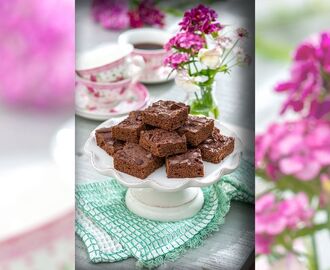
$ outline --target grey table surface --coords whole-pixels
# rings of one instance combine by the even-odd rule
[[[237,202],[232,202],[231,209],[226,218],[225,224],[221,226],[219,230],[206,239],[201,247],[190,250],[179,259],[174,262],[168,262],[160,266],[158,269],[248,269],[254,261],[254,205]],[[254,149],[254,65],[247,68],[235,68],[230,75],[220,75],[217,82],[216,97],[221,111],[220,121],[227,123],[239,134],[247,149]],[[105,30],[91,20],[89,12],[90,1],[77,1],[76,6],[76,45],[77,51],[84,51],[102,42],[109,41],[115,41],[120,33]],[[237,0],[219,2],[212,6],[218,11],[220,21],[235,27],[243,26],[250,31],[250,41],[247,48],[253,59],[254,37],[254,1]],[[91,131],[97,127],[101,122],[86,119],[76,116],[76,183],[81,183],[106,180],[106,177],[99,174],[92,168],[88,157],[83,150],[83,146]],[[132,258],[118,263],[98,264],[90,264],[84,246],[80,239],[76,236],[76,269],[134,269],[136,260]],[[183,100],[186,95],[172,82],[148,86],[151,98]],[[168,25],[175,23],[175,18],[168,18]]]

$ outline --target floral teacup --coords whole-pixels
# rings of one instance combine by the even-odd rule
[[[137,77],[135,78],[126,79],[114,82],[95,82],[76,76],[76,83],[83,85],[86,89],[86,93],[88,97],[91,104],[97,107],[110,109],[114,107],[119,103],[126,99],[127,93],[130,88],[134,86],[137,80]]]
[[[140,56],[132,55],[133,49],[133,45],[127,44],[105,43],[89,51],[77,55],[76,62],[76,72],[81,78],[95,82],[115,82],[125,80],[139,75],[144,67],[144,59]]]
[[[143,72],[139,80],[146,83],[151,82],[157,82],[166,80],[171,70],[163,64],[164,59],[169,53],[163,48],[164,44],[168,41],[170,37],[170,33],[159,29],[147,28],[141,28],[139,29],[134,29],[126,31],[119,36],[118,43],[125,45],[130,44],[134,46],[133,55],[138,56],[142,56],[145,63],[145,67]]]

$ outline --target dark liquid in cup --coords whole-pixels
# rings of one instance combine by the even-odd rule
[[[132,45],[134,45],[134,48],[142,50],[158,50],[163,49],[163,45],[155,43],[137,43]]]

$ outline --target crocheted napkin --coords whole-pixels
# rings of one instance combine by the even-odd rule
[[[230,200],[238,200],[250,203],[254,202],[254,189],[251,183],[254,179],[254,166],[249,162],[242,160],[239,168],[231,174],[224,176],[218,183],[208,187],[202,188],[204,195],[204,206],[194,217],[182,221],[172,222],[159,222],[145,219],[134,214],[125,207],[125,194],[127,189],[119,184],[113,179],[109,181],[76,185],[76,232],[85,244],[90,260],[94,263],[119,261],[131,257],[137,258],[137,267],[156,267],[168,260],[175,260],[188,249],[200,246],[204,238],[217,229],[224,223],[224,218],[230,208]]]

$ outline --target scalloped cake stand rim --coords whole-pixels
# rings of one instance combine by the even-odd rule
[[[226,129],[231,133],[230,135],[235,137],[235,147],[234,152],[229,155],[225,160],[229,164],[217,171],[213,171],[208,177],[211,179],[206,182],[202,182],[205,177],[190,179],[167,179],[167,181],[175,181],[180,184],[170,187],[162,185],[155,181],[152,177],[148,177],[143,180],[136,178],[136,182],[128,182],[124,180],[127,174],[118,171],[111,167],[101,168],[97,166],[95,160],[99,158],[95,152],[97,148],[95,138],[95,130],[99,128],[107,126],[108,127],[112,125],[121,121],[124,118],[122,117],[116,119],[112,118],[102,123],[91,132],[90,135],[85,144],[85,151],[90,155],[90,159],[93,167],[100,173],[104,175],[113,177],[119,182],[125,186],[129,188],[152,188],[158,191],[167,192],[174,192],[191,187],[201,187],[208,186],[220,180],[221,177],[232,172],[238,167],[242,153],[243,145],[239,137],[232,131],[222,124],[217,120],[215,120],[215,125],[221,129],[221,127]],[[219,165],[220,166],[224,165],[222,161]],[[99,151],[103,151],[101,148]],[[227,159],[230,159],[230,163]],[[128,176],[128,177],[132,178],[132,176]]]

